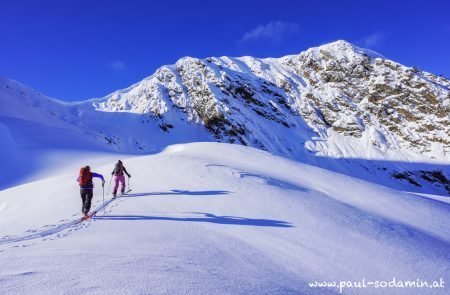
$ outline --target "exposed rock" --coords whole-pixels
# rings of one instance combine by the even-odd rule
[[[273,135],[263,132],[252,134],[263,126],[261,122],[273,123],[291,129],[296,134],[305,133],[298,126],[306,126],[326,141],[330,128],[343,136],[362,138],[370,126],[382,132],[389,148],[408,149],[431,157],[431,144],[440,144],[446,154],[450,149],[450,83],[447,79],[393,62],[373,52],[356,47],[344,41],[338,41],[294,55],[276,59],[214,57],[203,60],[187,57],[180,60],[174,65],[162,67],[152,76],[124,91],[118,91],[107,97],[105,101],[95,104],[99,110],[135,112],[162,118],[172,109],[181,112],[188,121],[202,124],[220,141],[247,143],[257,142],[255,136],[267,135],[267,138],[257,138],[259,146],[267,146],[266,141],[273,141]],[[381,136],[371,140],[372,147],[387,146],[384,142],[376,142]],[[246,126],[246,132],[237,132],[237,126]],[[320,149],[326,149],[326,145],[321,145]]]

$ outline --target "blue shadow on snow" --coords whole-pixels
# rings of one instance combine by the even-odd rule
[[[201,191],[200,191],[176,190],[171,190],[167,192],[160,192],[142,193],[128,194],[122,197],[138,197],[149,196],[168,195],[181,195],[198,196],[202,196],[223,195],[231,193],[228,191],[219,190]]]
[[[154,216],[132,215],[113,215],[97,216],[93,219],[100,220],[117,220],[115,221],[125,220],[129,221],[134,220],[150,220],[148,221],[157,220],[176,221],[193,222],[202,222],[218,224],[223,224],[238,225],[249,226],[272,227],[281,227],[286,228],[294,226],[290,223],[285,221],[266,219],[257,219],[240,217],[232,216],[218,216],[210,213],[194,212],[189,212],[194,214],[203,215],[202,217],[176,217]]]

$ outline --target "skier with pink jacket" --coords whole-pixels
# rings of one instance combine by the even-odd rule
[[[123,165],[122,161],[118,159],[118,161],[115,165],[114,169],[111,174],[114,175],[114,182],[115,182],[113,190],[113,194],[114,198],[116,196],[119,183],[121,184],[121,194],[124,194],[125,190],[125,180],[124,173],[130,178],[131,176],[127,171]]]

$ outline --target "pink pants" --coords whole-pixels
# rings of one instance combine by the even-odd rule
[[[124,175],[119,175],[114,177],[115,184],[113,190],[113,195],[116,195],[119,184],[120,182],[121,186],[121,193],[123,194],[125,190],[125,179]]]

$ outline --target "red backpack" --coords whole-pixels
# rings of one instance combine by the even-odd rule
[[[85,187],[89,186],[89,185],[91,181],[91,173],[89,168],[88,167],[84,167],[80,169],[79,178],[79,183],[80,187]]]

